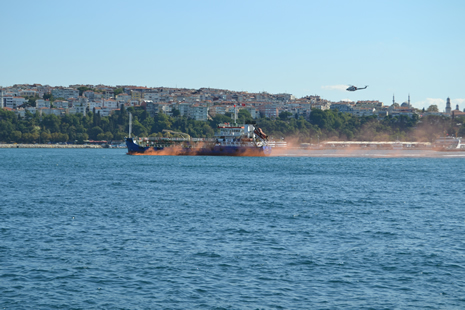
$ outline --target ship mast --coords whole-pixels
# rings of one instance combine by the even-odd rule
[[[129,138],[131,138],[132,132],[132,113],[129,112]]]

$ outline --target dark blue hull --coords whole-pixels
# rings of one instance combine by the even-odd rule
[[[198,147],[194,146],[190,147],[173,146],[165,147],[144,147],[135,143],[132,138],[127,138],[126,142],[128,149],[128,155],[153,155],[192,156],[267,156],[271,154],[271,147],[269,146],[256,147],[248,146],[223,146],[219,145]]]

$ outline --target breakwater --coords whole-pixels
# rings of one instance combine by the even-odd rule
[[[68,148],[75,149],[88,148],[99,149],[103,147],[100,145],[90,145],[70,144],[0,144],[0,148]]]

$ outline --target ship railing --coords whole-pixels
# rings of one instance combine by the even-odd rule
[[[139,138],[135,140],[144,141],[154,142],[163,141],[184,142],[192,141],[197,142],[206,142],[215,141],[215,139],[209,138],[190,138],[192,139],[184,138],[180,138],[156,137],[147,137],[145,138]]]

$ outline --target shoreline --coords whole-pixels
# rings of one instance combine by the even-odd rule
[[[100,149],[104,148],[100,145],[91,145],[71,144],[0,144],[0,148],[59,148],[76,149],[89,148],[96,149]]]
[[[270,157],[353,157],[378,158],[401,157],[408,157],[413,158],[428,157],[432,158],[437,157],[465,157],[465,149],[449,151],[435,150],[431,148],[427,148],[423,149],[419,148],[387,149],[348,147],[350,148],[336,148],[332,147],[326,148],[314,148],[314,149],[295,147],[291,147],[283,148],[279,147],[274,149]],[[98,145],[68,144],[0,144],[0,149],[31,149],[35,148],[42,149],[105,149],[105,147]]]

